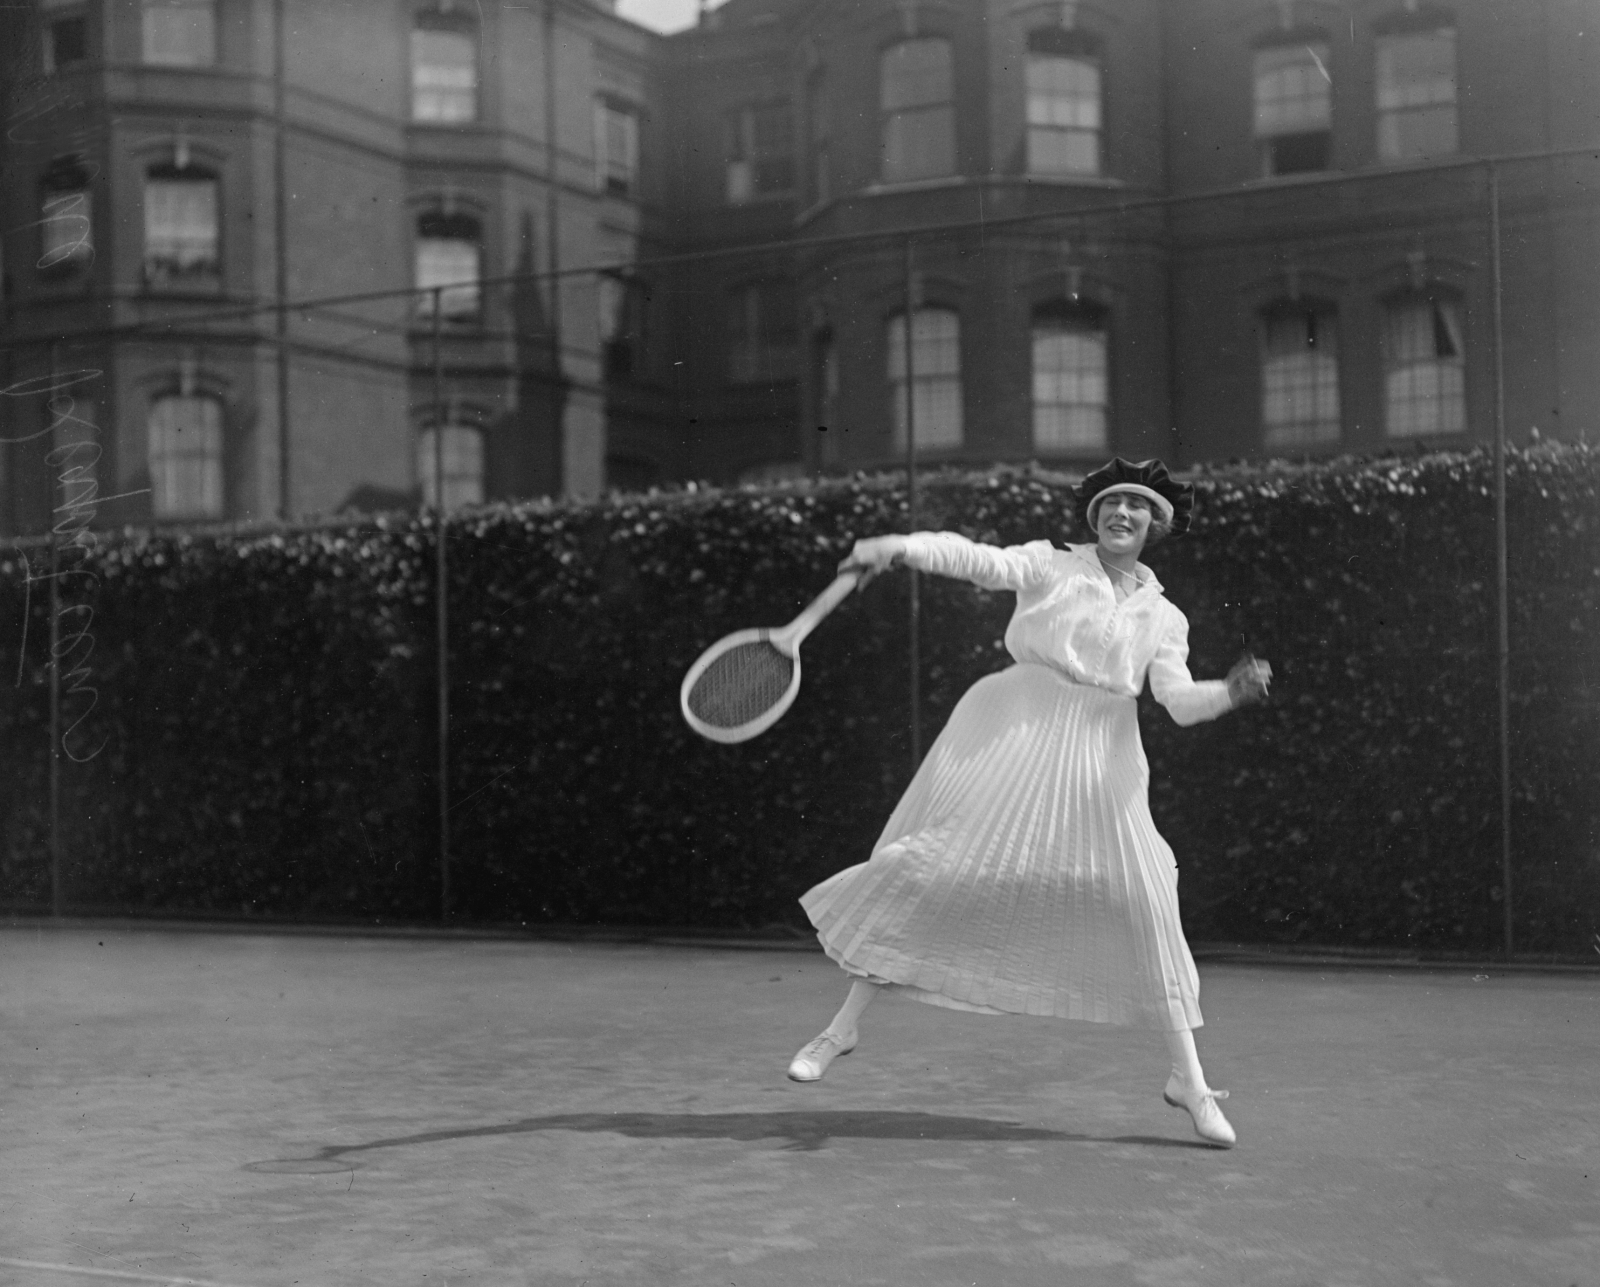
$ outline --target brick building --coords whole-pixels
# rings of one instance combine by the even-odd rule
[[[104,373],[77,386],[72,422],[37,396],[2,398],[6,437],[99,435],[101,493],[150,492],[102,505],[97,522],[296,516],[432,493],[433,432],[443,425],[446,501],[593,490],[693,477],[724,481],[893,463],[904,448],[908,346],[918,449],[932,460],[1093,462],[1112,452],[1179,461],[1468,443],[1491,436],[1496,405],[1490,156],[1499,162],[1506,419],[1513,436],[1600,437],[1600,205],[1594,148],[1600,144],[1600,24],[1582,0],[937,0],[729,0],[690,31],[662,39],[617,18],[606,2],[461,0],[38,0],[6,17],[11,131],[4,153],[5,387],[33,395],[52,369]],[[44,524],[52,471],[38,438],[7,449],[0,521],[13,531]],[[378,292],[444,285],[437,364],[430,302]]]

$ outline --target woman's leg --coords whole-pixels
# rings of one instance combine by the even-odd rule
[[[1216,1102],[1227,1097],[1227,1091],[1211,1091],[1207,1086],[1191,1030],[1184,1029],[1164,1033],[1172,1062],[1172,1072],[1164,1094],[1166,1103],[1189,1110],[1198,1134],[1209,1142],[1224,1147],[1231,1147],[1236,1141],[1236,1134]]]
[[[791,1079],[804,1082],[819,1080],[835,1057],[849,1053],[855,1046],[858,1038],[857,1023],[860,1015],[877,995],[880,985],[854,978],[844,1004],[824,1032],[803,1047],[791,1063],[787,1074]]]

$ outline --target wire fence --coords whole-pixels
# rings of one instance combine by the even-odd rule
[[[69,770],[60,693],[72,686],[73,614],[91,611],[92,587],[70,582],[69,563],[114,528],[176,522],[199,531],[230,511],[256,516],[229,529],[244,533],[318,512],[425,508],[434,514],[439,913],[451,910],[449,526],[441,514],[501,499],[708,478],[731,485],[858,469],[903,469],[909,482],[909,526],[917,527],[919,468],[1033,458],[1073,471],[1115,454],[1191,461],[1260,454],[1304,456],[1387,450],[1551,434],[1587,439],[1587,409],[1566,406],[1594,375],[1558,368],[1564,344],[1593,325],[1593,301],[1572,299],[1561,267],[1598,221],[1593,147],[1170,197],[1097,192],[1049,210],[884,195],[884,225],[857,231],[836,214],[711,250],[622,254],[578,266],[486,276],[482,225],[445,216],[418,232],[414,285],[277,302],[180,297],[107,299],[91,323],[70,328],[8,326],[3,429],[11,516],[18,550],[39,556],[50,604],[52,870],[60,872],[60,775]],[[1503,467],[1496,470],[1495,596],[1504,951],[1513,951],[1508,569]],[[906,707],[911,760],[922,755],[919,593],[914,578],[908,600]],[[106,409],[143,406],[143,430],[101,424]]]

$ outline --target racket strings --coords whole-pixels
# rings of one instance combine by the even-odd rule
[[[737,645],[716,657],[699,677],[687,696],[688,709],[708,726],[724,729],[738,728],[758,718],[780,702],[788,690],[794,673],[794,661],[767,641],[753,641]]]

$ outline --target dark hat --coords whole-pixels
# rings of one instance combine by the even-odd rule
[[[1194,504],[1194,489],[1192,485],[1175,481],[1159,459],[1133,463],[1118,457],[1086,476],[1074,490],[1077,518],[1093,532],[1093,516],[1099,500],[1114,492],[1129,492],[1144,496],[1159,507],[1170,524],[1173,535],[1185,532],[1191,524]]]

